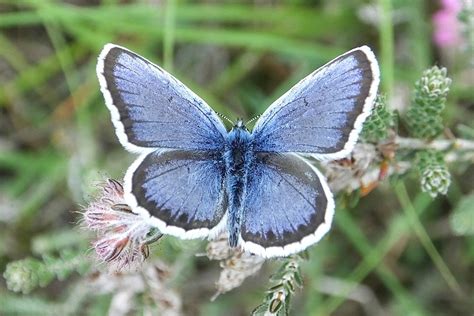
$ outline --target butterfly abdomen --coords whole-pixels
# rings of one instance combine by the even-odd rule
[[[226,177],[227,185],[226,185],[229,204],[228,211],[228,223],[229,245],[235,248],[238,244],[243,211],[243,203],[246,193],[248,168],[253,164],[254,158],[252,142],[252,135],[243,127],[235,127],[229,133],[227,139],[226,150],[224,156],[226,164]]]

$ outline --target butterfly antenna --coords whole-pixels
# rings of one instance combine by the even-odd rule
[[[254,117],[245,123],[246,126],[248,126],[248,124],[254,121],[260,117],[262,115],[258,115]]]
[[[216,114],[220,117],[228,121],[229,122],[233,125],[234,125],[234,122],[224,115],[220,113],[215,111]]]

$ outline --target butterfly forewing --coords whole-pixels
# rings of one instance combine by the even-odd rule
[[[111,44],[107,44],[99,56],[97,67],[97,73],[107,105],[112,115],[112,121],[119,139],[124,147],[133,152],[143,152],[150,148],[168,148],[190,150],[216,150],[224,147],[225,128],[213,110],[200,98],[171,75],[146,59],[124,48]]]
[[[134,212],[141,213],[163,232],[185,238],[194,238],[207,236],[223,219],[226,208],[226,201],[223,188],[223,165],[217,160],[225,144],[226,129],[212,109],[200,98],[164,70],[142,57],[124,48],[108,43],[99,56],[97,67],[97,75],[119,139],[123,146],[127,149],[141,154],[128,170],[124,179],[125,199]]]
[[[345,157],[352,149],[357,139],[363,123],[371,111],[379,82],[379,70],[375,57],[368,47],[364,46],[343,54],[306,77],[270,106],[257,122],[254,129],[255,145],[255,150],[263,152],[292,152],[313,154],[316,158],[325,159],[337,159]]]

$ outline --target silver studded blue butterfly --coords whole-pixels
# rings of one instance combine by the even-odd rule
[[[323,175],[301,155],[312,156],[319,160],[339,159],[347,156],[354,147],[365,120],[370,114],[379,83],[379,69],[375,56],[367,46],[356,48],[336,58],[307,76],[271,105],[258,120],[252,132],[240,121],[228,132],[214,111],[199,97],[163,69],[144,58],[120,46],[107,43],[98,58],[97,73],[106,104],[111,113],[112,121],[121,144],[129,151],[140,155],[127,171],[124,180],[125,199],[135,212],[141,215],[162,232],[185,239],[214,237],[223,231],[227,233],[230,245],[264,257],[286,256],[301,251],[320,240],[330,230],[335,206],[333,196]]]

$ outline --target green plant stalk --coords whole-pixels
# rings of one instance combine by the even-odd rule
[[[13,79],[3,83],[3,89],[0,90],[0,107],[4,107],[10,95],[9,91],[13,91],[17,93],[25,93],[31,90],[37,91],[45,102],[46,103],[53,103],[47,92],[39,93],[46,89],[41,89],[44,84],[64,66],[60,65],[59,59],[65,57],[62,55],[67,55],[71,51],[73,51],[74,59],[79,59],[85,55],[86,51],[83,47],[73,43],[73,45],[56,52],[56,55],[51,55],[43,59],[37,64],[30,66]],[[70,60],[66,58],[65,60]]]
[[[370,252],[364,255],[362,262],[358,265],[347,279],[347,280],[356,284],[360,283],[367,275],[377,267],[392,247],[399,241],[402,236],[408,232],[405,216],[400,215],[390,221],[388,232],[379,243],[373,247]],[[345,297],[339,296],[341,297],[333,297],[320,305],[325,306],[324,311],[316,315],[328,315],[332,313],[345,301]],[[419,194],[415,200],[416,209],[420,212],[424,211],[429,206],[432,201],[430,197],[424,194]],[[348,288],[346,295],[350,291],[354,288]]]
[[[53,4],[48,1],[43,1],[41,7],[41,9],[37,11],[41,17],[43,24],[50,39],[61,67],[63,73],[65,77],[66,82],[69,92],[72,97],[73,102],[77,105],[76,99],[74,95],[73,71],[74,65],[74,58],[69,49],[69,46],[67,45],[64,37],[58,29],[58,24],[53,16],[47,15],[48,9]],[[62,54],[58,53],[64,51],[66,52]]]
[[[401,181],[395,185],[395,192],[409,223],[426,251],[452,291],[457,295],[462,298],[465,296],[458,282],[444,261],[432,242],[428,234],[421,223],[414,207],[411,202],[404,183]]]
[[[425,12],[428,12],[425,6],[426,2],[421,0],[412,1],[411,8],[414,8],[411,12],[410,21],[408,22],[410,30],[408,33],[411,45],[409,46],[412,52],[414,68],[418,74],[429,67],[429,61],[433,59],[430,52],[431,38],[431,34],[428,23],[426,23],[427,19],[428,19]]]
[[[326,27],[330,24],[336,30],[344,30],[355,22],[355,18],[349,9],[339,14],[333,12],[329,15],[323,12],[319,12],[302,7],[296,7],[288,5],[283,5],[276,7],[261,7],[243,4],[199,4],[181,3],[176,14],[176,20],[185,24],[202,22],[231,23],[242,23],[244,27],[252,29],[257,22],[260,28],[266,29],[275,34],[295,35],[312,38],[316,36],[324,36],[328,31]],[[156,6],[138,3],[89,7],[73,7],[56,2],[54,8],[48,6],[48,12],[65,19],[70,23],[75,23],[74,18],[104,21],[115,26],[130,22],[145,24],[163,20],[166,11]],[[34,10],[8,13],[3,13],[0,22],[0,27],[24,26],[41,23],[41,19]],[[11,6],[20,4],[34,8],[38,8],[42,6],[37,0],[15,0],[10,2]]]
[[[176,0],[167,0],[166,3],[165,13],[163,41],[163,47],[164,57],[163,55],[164,68],[168,71],[172,72],[173,68],[173,57],[175,37],[175,21],[177,5]]]
[[[28,62],[24,56],[23,57],[23,52],[16,47],[8,37],[1,33],[0,34],[0,56],[6,60],[16,71],[20,72],[28,67]]]
[[[392,5],[391,0],[378,0],[378,3],[381,9],[381,15],[380,32],[379,36],[381,52],[381,60],[382,86],[384,91],[387,95],[389,99],[391,99],[394,79],[394,39],[392,15]]]
[[[21,295],[12,295],[11,292],[6,292],[0,291],[0,314],[5,315],[60,315],[64,314],[63,312],[62,305],[58,303],[41,299],[37,297]]]
[[[397,278],[390,270],[382,264],[379,264],[378,256],[374,256],[371,251],[373,247],[357,225],[354,218],[353,219],[347,210],[339,210],[335,213],[337,214],[337,219],[336,223],[338,226],[348,238],[347,238],[356,248],[363,257],[368,256],[371,265],[375,266],[375,273],[377,274],[384,284],[394,295],[405,308],[406,312],[415,310],[422,314],[427,314],[427,312],[422,310],[424,309],[416,303]]]
[[[59,160],[45,172],[46,176],[41,178],[31,190],[22,194],[25,196],[24,201],[19,210],[20,216],[18,222],[24,225],[31,224],[35,215],[36,215],[40,208],[40,206],[47,202],[60,184],[64,181],[66,173],[66,160]]]
[[[175,41],[185,42],[210,43],[218,45],[238,46],[249,47],[256,50],[275,51],[291,55],[298,55],[324,62],[342,52],[344,48],[336,48],[325,45],[318,45],[307,40],[294,40],[294,36],[284,36],[269,31],[263,32],[256,32],[252,30],[233,30],[229,31],[229,27],[221,28],[198,27],[191,25],[186,27],[174,25],[174,35]],[[165,37],[165,30],[159,23],[161,15],[148,7],[132,7],[120,10],[98,9],[85,8],[71,10],[66,6],[57,5],[48,9],[48,15],[52,16],[66,28],[78,27],[97,35],[98,24],[101,31],[109,30],[115,34],[118,28],[122,34],[139,34],[143,37],[151,37],[156,40]],[[103,23],[104,18],[110,18],[108,23]],[[137,23],[137,19],[141,19],[146,22]],[[180,15],[181,9],[175,14]],[[125,14],[121,11],[131,11]],[[249,10],[249,15],[254,11]]]
[[[223,94],[227,91],[246,75],[255,67],[259,60],[262,54],[258,54],[251,52],[243,52],[237,59],[224,70],[212,81],[208,85],[208,89],[217,95]]]

